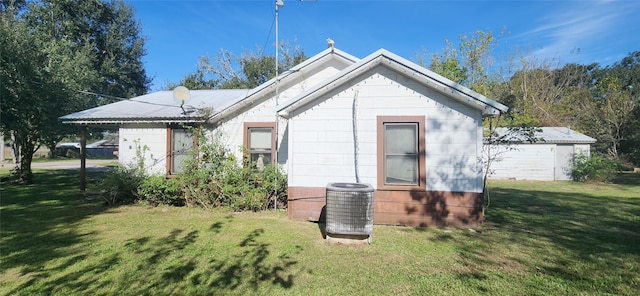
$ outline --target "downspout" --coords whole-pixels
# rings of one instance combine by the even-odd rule
[[[357,125],[357,116],[356,118],[357,108],[358,90],[355,90],[355,92],[352,105],[352,124],[353,142],[354,148],[353,146],[354,160],[354,169],[355,173],[356,183],[360,183],[360,180],[358,166],[359,168],[358,161],[358,148]]]

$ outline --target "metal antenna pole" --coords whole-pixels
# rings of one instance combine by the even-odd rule
[[[283,0],[276,0],[275,11],[275,79],[276,77],[275,85],[276,89],[275,90],[275,97],[276,105],[278,105],[279,88],[279,76],[278,78],[279,73],[278,69],[279,63],[279,38],[278,40],[279,34],[279,8],[284,6]]]
[[[279,90],[279,74],[278,70],[279,62],[279,42],[278,37],[279,31],[278,22],[279,22],[278,18],[279,8],[284,6],[284,0],[276,0],[275,3],[275,61],[275,105],[278,106]],[[275,150],[275,155],[273,161],[274,168],[277,170],[278,168],[278,115],[276,111],[275,118],[275,138],[276,138],[274,150]],[[278,196],[277,179],[277,173],[274,173],[275,182],[276,186],[274,190],[274,210],[278,211],[277,210],[277,200]]]

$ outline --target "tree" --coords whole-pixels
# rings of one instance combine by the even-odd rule
[[[180,82],[176,83],[168,82],[170,83],[165,84],[164,89],[171,90],[178,86],[183,86],[191,90],[200,90],[215,89],[217,86],[217,81],[211,79],[207,79],[207,75],[201,68],[197,68],[195,72],[189,74],[180,80]]]
[[[238,56],[227,50],[220,50],[213,60],[204,56],[200,58],[195,76],[199,72],[204,73],[210,77],[207,81],[215,81],[216,88],[224,89],[245,88],[254,88],[274,77],[275,77],[275,57],[271,56],[263,55],[260,47],[257,47],[255,51],[245,51]],[[303,61],[307,59],[303,49],[296,45],[292,47],[284,42],[280,44],[282,57],[279,61],[278,69],[278,73],[282,73]]]
[[[482,94],[490,94],[495,87],[498,86],[504,76],[498,72],[499,68],[496,68],[494,64],[495,60],[492,53],[499,44],[499,40],[506,32],[506,27],[504,27],[497,36],[491,31],[487,31],[477,30],[467,35],[459,35],[459,52],[461,64],[467,71],[468,78],[466,83],[473,90]]]
[[[637,127],[640,127],[640,103],[637,102],[633,112],[632,113],[628,123],[623,127],[622,132],[622,139],[620,143],[620,147],[619,152],[625,156],[627,160],[631,162],[635,167],[640,167],[640,129]]]
[[[24,8],[26,6],[27,2],[26,0],[0,0],[0,9],[3,13],[14,10],[20,10]]]
[[[572,113],[576,112],[574,104],[578,101],[590,98],[590,73],[598,64],[586,65],[569,64],[562,67],[552,61],[540,61],[536,58],[521,57],[520,62],[521,68],[510,79],[507,83],[507,91],[498,98],[510,107],[507,121],[507,125],[552,126],[578,125]]]
[[[616,77],[610,76],[606,76],[596,82],[594,92],[595,96],[589,100],[585,100],[581,101],[580,109],[576,116],[579,116],[584,126],[594,134],[607,154],[616,161],[620,160],[619,153],[620,144],[624,138],[624,127],[633,120],[634,110],[638,105],[638,98],[632,96],[631,91],[622,87]]]
[[[17,162],[17,171],[21,180],[29,183],[32,178],[30,167],[31,158],[38,146],[38,141],[41,134],[39,128],[43,125],[42,117],[37,114],[46,112],[49,102],[45,100],[37,104],[31,103],[31,98],[36,98],[48,88],[47,84],[42,83],[45,73],[36,65],[44,61],[44,57],[41,53],[24,23],[18,20],[13,11],[9,9],[2,12],[0,28],[0,43],[2,47],[0,58],[0,103],[2,107],[0,120],[3,133],[10,135],[13,141],[14,159],[22,161]]]
[[[44,0],[31,2],[17,1],[3,1],[2,34],[7,43],[3,42],[3,60],[7,60],[2,69],[3,79],[3,106],[2,129],[13,135],[20,164],[16,171],[21,182],[31,183],[31,160],[35,151],[41,143],[53,149],[62,136],[73,132],[71,127],[61,124],[58,117],[69,113],[112,102],[113,97],[128,97],[145,93],[150,82],[146,76],[141,59],[144,54],[144,40],[140,36],[140,30],[134,18],[132,9],[121,1],[106,2],[97,0],[82,1]],[[108,96],[95,96],[88,93],[100,93]]]
[[[600,75],[607,74],[616,77],[621,88],[630,92],[631,98],[635,104],[635,107],[628,122],[622,127],[621,138],[619,145],[619,151],[626,159],[630,161],[636,166],[640,166],[640,127],[640,95],[640,51],[636,51],[630,53],[620,61],[602,70]]]
[[[425,57],[430,55],[429,69],[453,81],[467,86],[477,92],[484,94],[489,94],[494,86],[498,85],[493,65],[494,59],[491,52],[498,46],[498,40],[505,32],[504,28],[497,37],[490,31],[477,30],[471,33],[458,36],[458,48],[456,49],[454,43],[445,39],[446,46],[441,53],[437,53],[427,54],[423,52],[417,54],[418,63],[425,67]]]
[[[449,40],[445,40],[446,46],[441,53],[426,53],[424,47],[421,53],[417,53],[416,56],[420,65],[426,67],[426,63],[425,58],[429,56],[430,58],[430,62],[428,66],[428,69],[445,77],[457,83],[463,83],[468,79],[467,69],[462,67],[458,57],[457,51]]]

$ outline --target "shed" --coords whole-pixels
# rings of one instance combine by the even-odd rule
[[[590,154],[590,145],[596,142],[595,139],[566,127],[537,127],[533,138],[538,140],[531,142],[525,141],[522,137],[514,136],[507,139],[506,143],[500,144],[494,150],[495,159],[490,168],[489,179],[536,180],[544,181],[565,180],[571,180],[570,170],[574,155],[582,153],[588,155]],[[495,132],[499,135],[504,135],[508,132],[506,128],[498,128]]]
[[[382,48],[361,60],[332,47],[327,49],[288,71],[252,90],[202,91],[203,104],[210,107],[211,132],[221,135],[220,140],[229,150],[240,154],[240,146],[247,147],[250,157],[261,155],[265,161],[279,164],[288,175],[288,216],[295,220],[320,220],[325,202],[326,184],[336,182],[358,182],[371,184],[374,188],[374,224],[400,224],[417,226],[452,225],[479,227],[483,220],[482,197],[482,118],[505,112],[508,108]],[[184,141],[183,131],[176,123],[198,124],[202,119],[167,102],[170,92],[160,92],[131,99],[137,107],[104,106],[62,117],[65,122],[83,124],[117,124],[120,131],[120,163],[130,161],[135,153],[132,144],[139,143],[152,148],[147,158],[153,165],[149,169],[169,174],[179,173],[180,152],[174,145]],[[135,108],[148,109],[131,117],[120,113]],[[161,116],[159,100],[174,110]]]

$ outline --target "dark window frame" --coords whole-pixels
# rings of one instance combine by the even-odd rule
[[[426,169],[425,138],[425,116],[377,116],[377,190],[384,190],[413,191],[415,190],[426,191]],[[387,124],[417,124],[417,137],[418,169],[417,184],[409,184],[405,185],[397,184],[386,184],[386,180],[385,133]]]
[[[186,153],[180,153],[183,155],[187,155],[191,153],[198,148],[198,142],[197,135],[191,131],[186,127],[175,125],[170,125],[167,129],[167,136],[166,149],[167,153],[166,158],[166,173],[167,177],[173,177],[182,173],[180,172],[174,171],[173,163],[174,155],[173,143],[174,141],[174,131],[186,131],[192,134],[193,140],[193,146],[192,150],[191,150]]]
[[[245,122],[243,128],[244,132],[243,139],[243,145],[246,149],[245,153],[243,153],[244,160],[243,163],[249,163],[251,158],[250,157],[250,133],[251,129],[256,128],[271,128],[272,133],[271,142],[271,158],[272,162],[271,164],[275,163],[277,150],[276,141],[277,143],[276,132],[276,122]],[[269,164],[265,164],[265,166]]]

